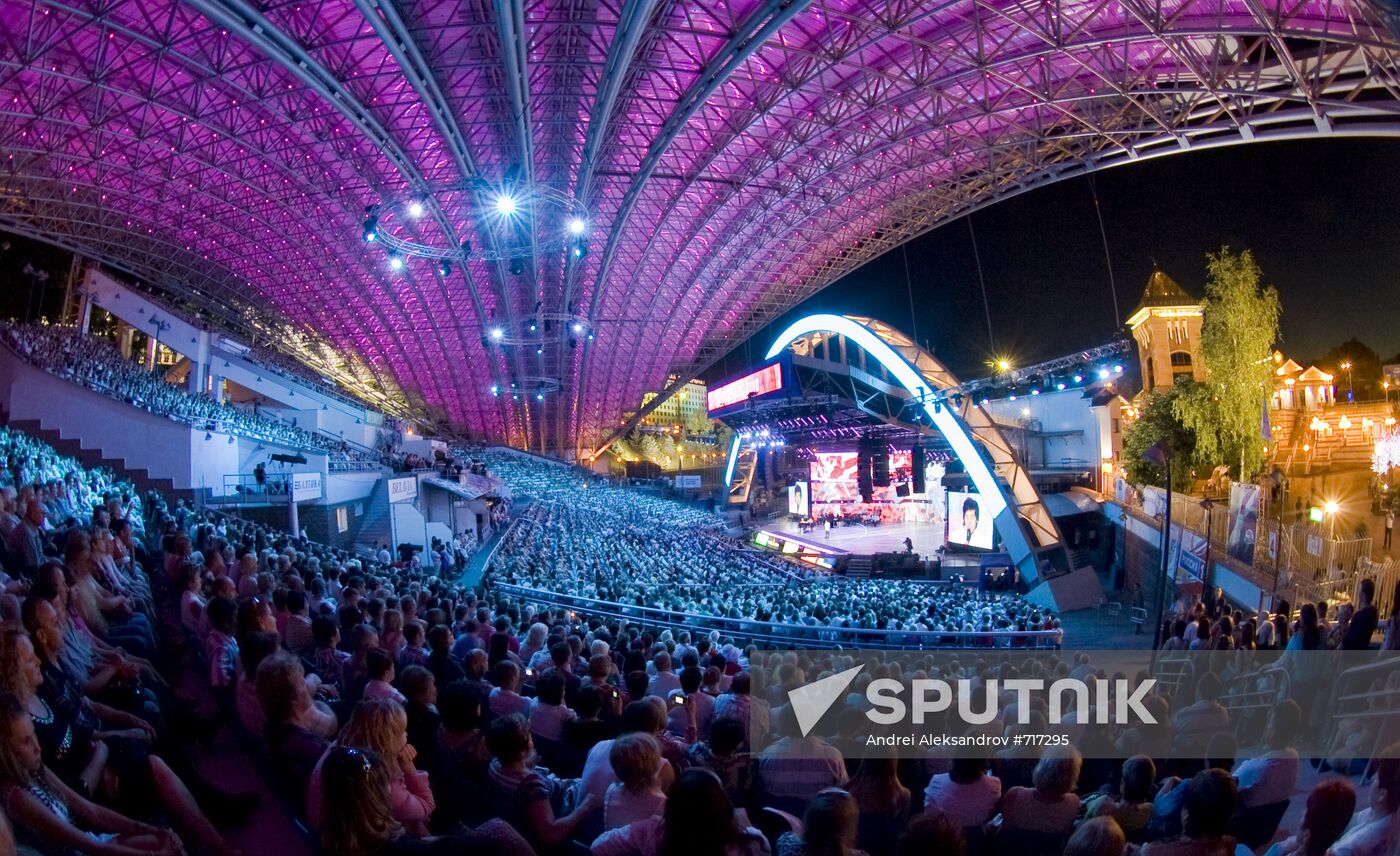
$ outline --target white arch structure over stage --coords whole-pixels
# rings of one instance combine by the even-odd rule
[[[867,317],[815,313],[793,322],[776,337],[764,359],[773,359],[789,348],[810,354],[813,337],[834,333],[862,349],[888,371],[946,440],[979,493],[1010,556],[1028,582],[1040,581],[1039,559],[1050,552],[1064,551],[1060,533],[1028,474],[1017,461],[1009,443],[991,418],[967,396],[949,400],[941,392],[958,386],[959,382],[938,360],[893,326]],[[1066,556],[1051,563],[1066,571],[1070,567]]]

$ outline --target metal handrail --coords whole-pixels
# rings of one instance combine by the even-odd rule
[[[782,648],[822,648],[852,646],[887,649],[1014,648],[1059,649],[1064,635],[1059,631],[926,631],[820,627],[759,620],[695,614],[614,602],[503,583],[492,583],[490,587],[499,592],[535,601],[549,607],[627,621],[644,619],[648,625],[685,630],[715,630],[759,644],[766,643]]]

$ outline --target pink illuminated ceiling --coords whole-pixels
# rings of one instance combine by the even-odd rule
[[[1068,174],[1188,149],[1299,135],[1395,133],[1400,126],[1400,58],[1394,38],[1354,0],[889,0],[814,2],[341,0],[247,3],[236,0],[5,0],[0,5],[0,226],[68,245],[122,270],[233,331],[299,326],[366,364],[383,388],[401,390],[410,406],[470,435],[566,452],[595,445],[648,390],[694,375],[771,317],[872,257],[977,205]],[[360,236],[366,205],[432,188],[436,205],[420,226],[422,242],[488,241],[467,178],[498,182],[508,171],[582,200],[591,221],[584,258],[542,251],[517,272],[478,259],[441,277],[434,262],[413,259],[397,274]],[[558,333],[541,344],[491,345],[488,332],[499,325],[515,340],[546,314],[586,316],[596,337],[572,347]],[[491,386],[530,388],[551,379],[549,395],[493,396]]]

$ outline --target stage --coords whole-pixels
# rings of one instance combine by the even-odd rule
[[[914,552],[927,559],[944,543],[944,534],[940,524],[914,523],[888,523],[873,527],[833,525],[828,540],[820,523],[807,533],[800,532],[797,519],[789,516],[782,519],[774,520],[761,528],[771,532],[794,535],[804,541],[860,555],[873,555],[879,553],[902,553],[905,549],[905,538],[912,539]]]

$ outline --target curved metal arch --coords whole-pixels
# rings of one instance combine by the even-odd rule
[[[863,349],[889,372],[893,379],[912,396],[961,461],[994,522],[1009,555],[1029,583],[1039,579],[1039,550],[1064,547],[1060,533],[1028,474],[1015,458],[1012,448],[990,417],[972,401],[966,399],[958,410],[938,392],[958,385],[958,381],[939,361],[892,326],[866,317],[817,314],[798,319],[777,335],[764,357],[771,360],[799,341],[821,334],[836,334]],[[1038,543],[1030,543],[1020,525],[1022,519],[1028,524]],[[1005,482],[1010,492],[1009,500],[998,479]],[[987,452],[984,460],[973,439]],[[1069,570],[1067,554],[1062,569]]]

